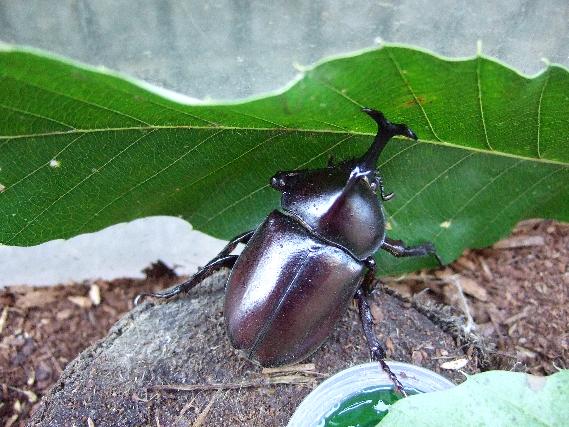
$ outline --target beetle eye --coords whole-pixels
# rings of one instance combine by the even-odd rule
[[[378,185],[376,181],[373,181],[370,183],[370,187],[373,192],[376,192]]]
[[[281,174],[278,174],[271,178],[270,186],[278,190],[282,190],[284,189],[286,184],[285,180]]]

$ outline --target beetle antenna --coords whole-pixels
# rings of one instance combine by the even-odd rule
[[[410,129],[405,124],[393,123],[386,119],[382,112],[369,108],[363,108],[362,110],[378,123],[378,131],[373,143],[369,150],[363,155],[359,164],[362,171],[375,170],[379,156],[389,140],[396,135],[401,135],[416,140],[418,139],[417,135]]]

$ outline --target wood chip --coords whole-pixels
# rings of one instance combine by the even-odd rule
[[[34,403],[38,401],[38,399],[37,395],[33,392],[28,390],[24,390],[19,388],[8,385],[8,388],[15,391],[20,393],[26,396],[26,397],[30,403]],[[17,405],[19,409],[18,408],[17,412],[20,412],[21,408],[21,404],[19,400],[16,400],[15,405]]]
[[[0,335],[3,331],[3,329],[7,319],[8,313],[8,307],[4,307],[0,316]]]
[[[538,235],[532,236],[524,235],[519,236],[513,236],[495,243],[492,247],[495,249],[505,249],[525,247],[540,246],[545,246],[545,241],[542,235]]]
[[[503,323],[507,324],[508,325],[516,322],[524,318],[528,315],[530,309],[531,309],[528,305],[520,312],[506,319]]]
[[[279,384],[314,384],[315,378],[304,375],[285,375],[281,376],[269,377],[262,381],[243,381],[239,383],[221,383],[199,384],[160,384],[149,387],[154,390],[162,390],[187,391],[191,392],[196,391],[221,390],[225,390],[247,388],[261,388],[268,387]]]
[[[470,278],[460,276],[458,279],[459,283],[462,288],[463,292],[476,298],[481,301],[488,301],[488,295],[486,289],[483,287],[476,281]]]
[[[374,324],[378,324],[384,320],[384,317],[383,312],[380,307],[377,304],[373,303],[370,306],[370,308]]]
[[[15,423],[19,416],[18,414],[14,414],[8,419],[4,425],[4,427],[11,427]]]
[[[406,283],[386,283],[385,286],[389,289],[395,292],[401,296],[405,298],[409,299],[411,298],[413,294],[412,289],[410,285]]]
[[[28,377],[26,383],[28,386],[32,386],[35,382],[35,370],[31,370],[28,375]]]
[[[37,307],[42,307],[55,301],[61,296],[60,292],[53,290],[49,288],[27,292],[22,295],[18,295],[16,302],[16,306],[22,309],[25,309]]]
[[[468,364],[468,360],[465,358],[461,358],[459,359],[458,359],[442,363],[440,366],[441,368],[449,370],[458,370],[463,368]]]
[[[192,427],[200,427],[205,424],[204,423],[219,393],[219,391],[217,391],[212,397],[208,404],[207,405],[204,409],[198,416],[194,422]]]
[[[393,355],[395,349],[393,341],[391,338],[392,337],[387,337],[385,341],[386,348],[387,352],[389,355]]]
[[[436,278],[440,279],[445,280],[449,277],[455,274],[455,272],[451,269],[448,267],[447,267],[442,270],[436,270],[435,273]]]
[[[475,271],[478,269],[477,268],[474,262],[473,262],[468,258],[464,256],[462,256],[456,260],[456,263],[461,266],[471,271]]]
[[[273,368],[262,368],[262,374],[266,375],[270,375],[286,373],[297,372],[308,373],[315,372],[315,363],[309,363],[305,364],[298,364],[290,366],[277,367]]]
[[[89,308],[92,306],[92,302],[89,297],[79,296],[71,296],[67,297],[67,299],[74,304],[82,308]]]
[[[101,298],[100,289],[98,285],[94,284],[92,284],[89,291],[88,295],[93,305],[98,306],[101,302]]]
[[[55,314],[58,321],[59,319],[60,321],[69,319],[73,314],[74,310],[69,308],[68,309],[64,309]]]
[[[421,351],[419,350],[418,352],[417,350],[412,352],[412,356],[411,357],[413,364],[420,365],[423,361],[423,355]]]
[[[493,275],[488,265],[484,259],[485,258],[480,257],[479,260],[482,270],[483,275],[486,280],[491,281],[494,279]]]
[[[537,357],[537,353],[533,352],[533,351],[518,345],[515,347],[519,354],[531,359],[535,358]]]
[[[30,403],[34,403],[38,401],[38,397],[37,396],[34,392],[27,390],[22,390],[22,393],[26,395],[27,398]]]

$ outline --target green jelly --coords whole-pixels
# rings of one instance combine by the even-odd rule
[[[363,390],[359,393],[351,396],[344,400],[337,409],[325,418],[325,427],[374,427],[388,412],[388,407],[403,397],[397,393],[390,387],[371,387]],[[420,393],[417,389],[407,388],[405,390],[408,395],[416,394]]]

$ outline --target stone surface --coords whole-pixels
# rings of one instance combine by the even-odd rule
[[[108,336],[83,352],[67,366],[60,379],[43,399],[30,422],[30,426],[82,425],[109,426],[165,425],[169,426],[196,425],[285,425],[299,403],[319,383],[328,376],[350,366],[368,361],[368,352],[356,311],[352,306],[343,317],[332,336],[306,362],[315,363],[315,370],[305,374],[290,372],[280,375],[281,380],[290,384],[265,384],[271,381],[261,368],[247,360],[231,347],[225,333],[222,313],[223,305],[223,284],[227,275],[222,273],[213,277],[186,296],[165,302],[147,301],[124,316],[110,331]],[[380,293],[373,297],[372,306],[378,335],[387,343],[389,358],[404,361],[413,361],[441,373],[457,383],[463,379],[463,375],[453,371],[441,371],[439,365],[447,360],[465,356],[454,339],[407,303],[386,294]],[[198,390],[192,391],[159,389],[155,386],[165,384],[197,385]],[[465,371],[476,372],[475,359],[471,359]]]

